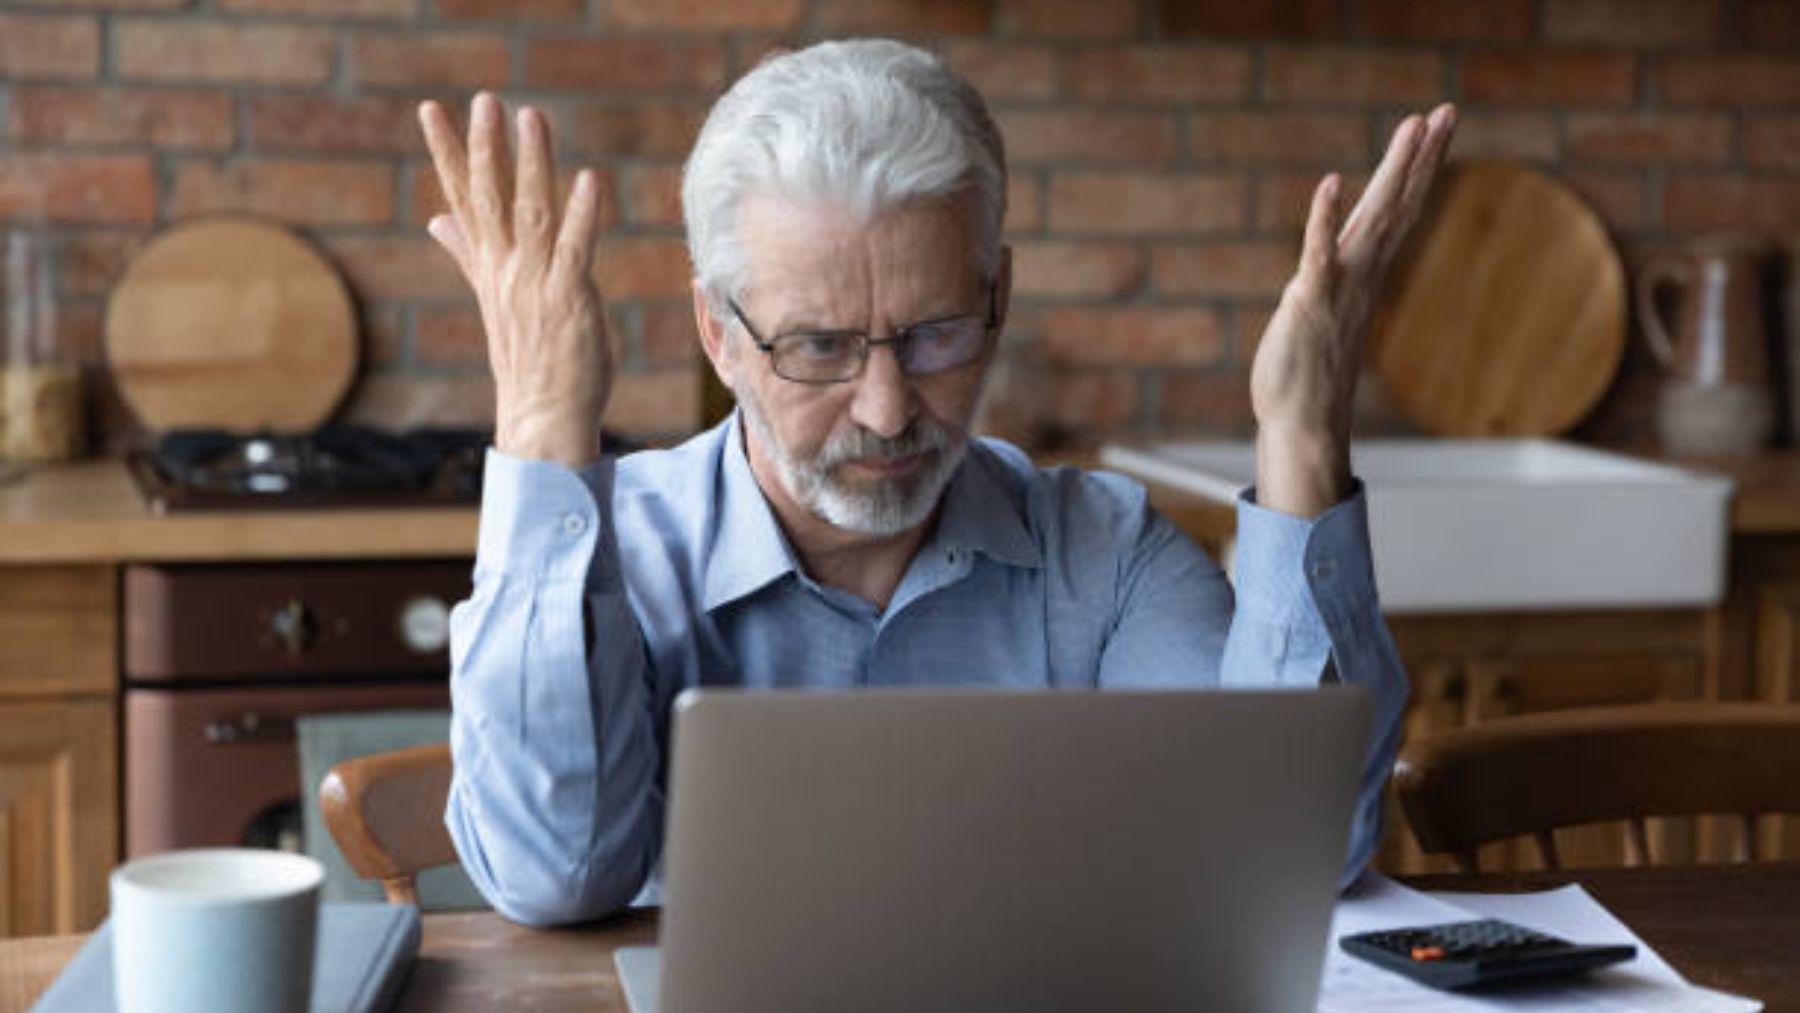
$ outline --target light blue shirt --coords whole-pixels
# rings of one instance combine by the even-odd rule
[[[1377,606],[1362,493],[1309,522],[1259,507],[1248,493],[1238,504],[1237,591],[1201,548],[1148,506],[1144,487],[1120,476],[1061,468],[1038,470],[1018,449],[995,440],[976,440],[946,491],[939,519],[885,609],[814,581],[802,570],[750,470],[735,417],[675,448],[604,460],[582,470],[488,453],[473,594],[452,616],[454,778],[445,819],[469,875],[499,911],[533,925],[585,920],[658,898],[671,701],[688,686],[880,686],[974,684],[1016,687],[1253,687],[1317,685],[1326,673],[1374,689],[1376,717],[1346,868],[1346,881],[1367,862],[1379,839],[1381,794],[1394,753],[1407,689],[1403,669]]]

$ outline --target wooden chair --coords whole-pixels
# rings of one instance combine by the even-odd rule
[[[334,765],[321,783],[319,800],[326,824],[353,871],[361,878],[380,880],[389,903],[418,905],[416,874],[426,869],[459,861],[443,819],[453,768],[447,742],[379,753],[347,760]]]
[[[1476,847],[1503,838],[1530,834],[1546,867],[1560,867],[1552,830],[1587,823],[1627,820],[1627,863],[1649,863],[1646,816],[1736,815],[1742,823],[1737,859],[1757,860],[1756,815],[1800,812],[1800,707],[1770,704],[1652,703],[1638,705],[1545,712],[1430,736],[1408,744],[1396,765],[1394,782],[1408,821],[1426,852],[1450,854],[1465,872],[1477,872]]]

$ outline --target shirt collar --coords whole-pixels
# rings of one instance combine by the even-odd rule
[[[707,612],[748,596],[789,574],[799,575],[799,565],[747,460],[741,427],[741,413],[734,411],[724,425],[716,491],[718,508],[716,534],[707,552],[703,607]],[[946,490],[937,529],[920,551],[955,549],[977,551],[1009,566],[1040,567],[1042,554],[1026,523],[1020,493],[1008,485],[999,472],[1005,467],[994,454],[977,441],[973,443]]]

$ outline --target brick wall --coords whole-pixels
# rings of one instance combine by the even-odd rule
[[[597,165],[609,197],[600,273],[624,364],[610,419],[622,431],[666,437],[691,429],[698,409],[676,188],[680,163],[712,96],[770,47],[853,33],[902,34],[942,51],[989,95],[1012,150],[1011,239],[1017,252],[1017,310],[996,395],[1008,429],[1088,442],[1114,432],[1247,432],[1246,365],[1295,254],[1306,192],[1322,170],[1346,170],[1359,183],[1400,111],[1452,98],[1465,108],[1457,154],[1509,156],[1548,165],[1594,202],[1631,259],[1691,234],[1717,230],[1800,231],[1800,4],[1784,0],[989,0],[0,0],[0,218],[47,217],[56,246],[65,339],[75,356],[96,366],[99,425],[116,444],[131,428],[98,370],[103,299],[129,254],[159,227],[194,214],[247,210],[292,224],[320,242],[348,277],[364,311],[365,372],[346,414],[374,423],[483,422],[491,408],[478,327],[459,278],[421,229],[437,198],[412,111],[422,96],[462,101],[482,86],[550,109],[566,160]],[[1638,355],[1590,433],[1629,435],[1644,422],[1638,397],[1650,373]]]

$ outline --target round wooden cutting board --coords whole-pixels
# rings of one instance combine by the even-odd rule
[[[239,432],[311,430],[326,421],[344,396],[354,376],[358,357],[357,325],[349,293],[337,272],[312,245],[278,226],[244,219],[210,219],[164,231],[135,257],[109,299],[105,328],[106,356],[123,399],[147,429],[220,428]]]
[[[1566,186],[1541,172],[1514,163],[1470,161],[1448,167],[1412,246],[1398,267],[1371,334],[1370,356],[1392,404],[1426,431],[1443,436],[1553,436],[1567,431],[1583,419],[1607,389],[1619,365],[1626,337],[1626,289],[1620,260],[1596,214]]]

